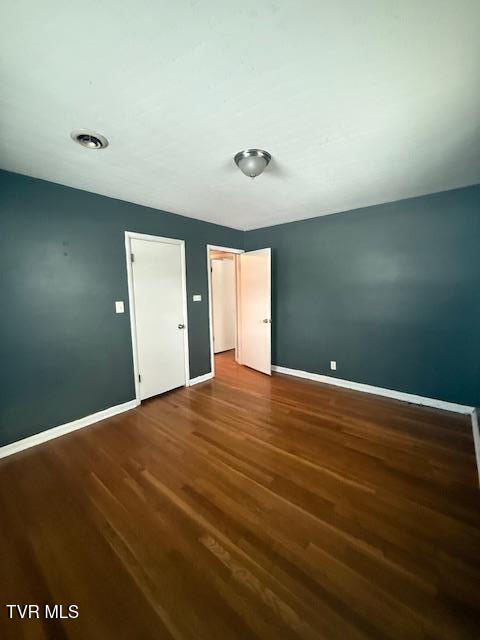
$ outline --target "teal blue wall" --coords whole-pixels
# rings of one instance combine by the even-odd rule
[[[273,363],[283,366],[468,405],[480,405],[480,185],[247,232],[246,249],[273,247]],[[337,372],[329,371],[330,360],[337,360]]]
[[[270,246],[273,250],[273,363],[284,366],[469,405],[480,405],[480,186],[471,187],[243,233],[238,231],[0,170],[0,271],[2,294],[0,317],[0,446],[134,398],[134,388],[128,305],[124,315],[114,314],[114,300],[128,300],[124,245],[124,230],[185,239],[186,250],[191,378],[210,371],[207,294],[206,243],[250,249]],[[337,359],[337,373],[329,371],[330,359]],[[193,293],[202,293],[202,303],[192,303]]]
[[[0,171],[0,252],[2,304],[0,314],[0,394],[0,446],[135,398],[128,305],[124,315],[114,314],[114,300],[128,300],[124,237],[125,230],[185,239],[186,253],[191,378],[210,372],[207,282],[206,243],[242,248],[244,233],[227,228],[11,173]],[[192,303],[193,293],[202,293],[202,303]]]

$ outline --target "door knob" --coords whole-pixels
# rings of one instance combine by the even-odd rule
[[[178,323],[178,329],[184,329],[185,327],[185,325],[180,323],[179,325]]]
[[[265,318],[267,319],[263,319],[263,323],[271,323],[271,319]]]

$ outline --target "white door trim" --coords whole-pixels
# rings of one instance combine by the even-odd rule
[[[244,250],[225,247],[207,244],[206,248],[207,256],[207,267],[208,289],[208,300],[209,322],[210,350],[211,377],[215,377],[214,359],[213,328],[212,294],[210,263],[210,250],[222,251],[235,254],[239,254],[244,253]]]
[[[131,240],[133,239],[180,245],[181,251],[182,298],[183,316],[183,323],[185,324],[184,337],[184,344],[185,386],[189,386],[190,376],[189,370],[188,321],[186,279],[185,246],[184,240],[163,237],[126,231],[125,234],[125,244],[129,302],[130,323],[133,359],[135,392],[136,399],[140,404],[139,372],[135,312],[134,297],[133,278],[131,256]]]

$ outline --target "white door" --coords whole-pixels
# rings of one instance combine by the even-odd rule
[[[240,351],[240,363],[262,372],[271,375],[271,248],[248,252],[240,255],[239,293],[240,311],[239,315]]]
[[[131,251],[133,255],[132,270],[138,364],[140,385],[140,398],[145,399],[186,384],[185,349],[184,333],[186,329],[186,320],[184,310],[182,248],[180,244],[135,239],[131,238]]]
[[[227,258],[223,259],[211,259],[211,265],[212,301],[213,315],[212,313],[213,327],[214,352],[217,353],[235,348],[236,301],[235,276],[235,266],[233,258]]]

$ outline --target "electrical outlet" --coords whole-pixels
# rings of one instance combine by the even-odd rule
[[[335,371],[337,369],[337,365],[336,361],[330,361],[330,369]]]

